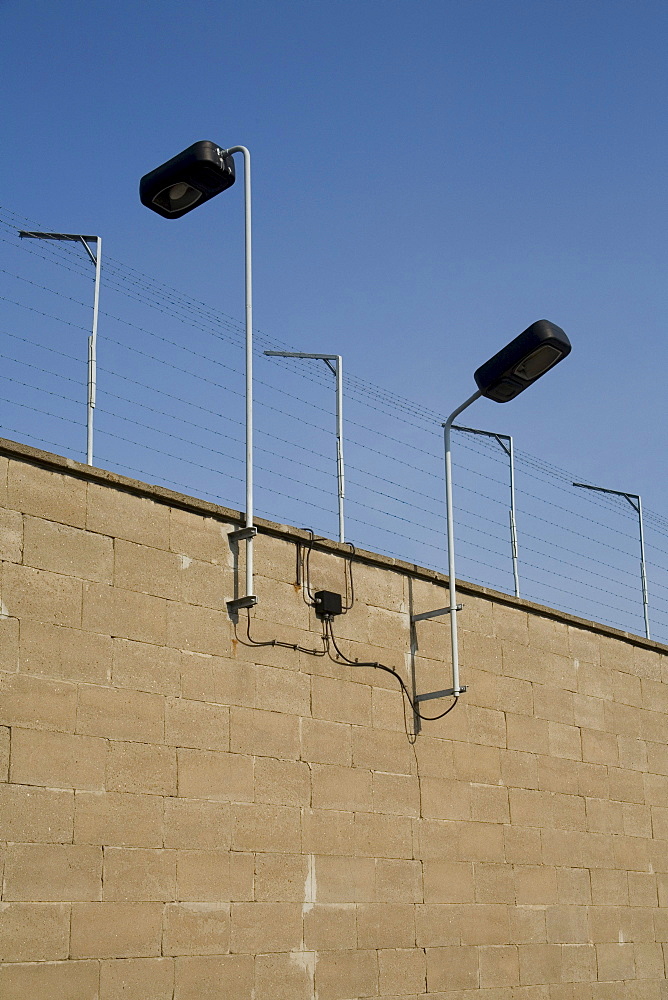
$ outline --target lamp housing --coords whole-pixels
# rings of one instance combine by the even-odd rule
[[[506,402],[511,400],[567,356],[572,351],[569,339],[561,328],[546,320],[540,320],[535,322],[475,371],[474,379],[482,395],[497,402]]]
[[[166,219],[176,219],[230,187],[236,181],[233,157],[215,143],[208,141],[199,141],[141,178],[139,191],[141,203]]]

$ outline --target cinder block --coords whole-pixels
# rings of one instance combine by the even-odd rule
[[[574,725],[574,694],[570,691],[565,691],[557,687],[537,683],[533,687],[535,717],[568,725]],[[532,714],[528,712],[523,714]]]
[[[165,906],[162,950],[164,955],[219,955],[229,952],[230,930],[230,907],[217,902],[173,903]]]
[[[354,726],[352,730],[352,762],[354,767],[392,773],[411,774],[415,772],[415,760],[405,734]]]
[[[93,903],[74,903],[72,907],[70,955],[74,958],[109,958],[148,957],[160,955],[163,905],[155,902],[125,903],[120,902],[97,902]]]
[[[162,847],[162,799],[154,795],[108,792],[103,793],[76,791],[74,838],[76,844],[88,844],[124,847]]]
[[[14,672],[18,670],[19,660],[19,622],[18,618],[8,617],[0,613],[0,670],[10,672]]]
[[[616,670],[612,670],[612,687],[614,700],[630,706],[642,707],[643,703],[642,695],[641,678],[638,676]]]
[[[162,646],[118,638],[114,638],[111,642],[112,646],[112,672],[113,686],[168,696],[178,696],[181,692],[182,654],[175,650]],[[184,693],[184,697],[190,696]]]
[[[0,953],[4,962],[47,962],[67,959],[69,951],[70,904],[9,902],[2,904],[2,918],[0,922]]]
[[[547,907],[546,915],[548,943],[573,944],[587,944],[589,939],[588,930],[588,915],[586,906],[576,906],[559,905]]]
[[[483,784],[471,784],[471,818],[476,821],[490,823],[508,823],[510,819],[508,791],[504,786]]]
[[[14,726],[12,737],[12,754],[11,781],[26,785],[41,785],[53,788],[103,789],[105,785],[105,765],[107,750],[107,742],[101,739],[64,733],[22,729]]]
[[[363,769],[325,764],[314,764],[311,769],[312,781],[312,804],[315,809],[330,809],[348,811],[372,811],[372,772]]]
[[[95,901],[101,899],[102,887],[102,849],[98,847],[85,847],[74,845],[11,844],[6,850],[3,899],[17,901]]]
[[[534,754],[521,751],[507,750],[501,752],[501,776],[504,786],[516,787],[527,789],[539,789],[538,763],[544,759]]]
[[[170,958],[140,958],[136,959],[125,959],[105,960],[100,963],[100,1000],[117,1000],[121,997],[125,1000],[172,1000],[174,987],[174,961]]]
[[[515,903],[515,887],[512,866],[504,864],[495,864],[477,863],[473,865],[474,877],[475,901],[482,903]]]
[[[83,629],[93,632],[162,645],[167,644],[174,646],[178,644],[167,639],[167,620],[168,606],[172,615],[176,612],[172,609],[183,607],[173,602],[168,602],[161,598],[96,583],[85,582],[83,586],[83,612],[81,620]],[[64,625],[72,622],[59,622]]]
[[[169,902],[176,898],[176,852],[171,850],[114,848],[106,847],[104,851],[103,901],[128,902],[157,901]]]
[[[618,746],[616,737],[614,733],[594,731],[582,728],[581,733],[583,761],[599,764],[614,765],[618,764]]]
[[[19,461],[11,461],[8,468],[7,489],[7,500],[10,508],[25,513],[81,528],[85,526],[85,516],[87,484],[85,480]]]
[[[0,727],[0,781],[4,782],[8,780],[9,776],[10,752],[10,729],[7,727]]]
[[[254,763],[254,797],[256,802],[276,805],[297,806],[307,806],[311,804],[311,772],[308,765],[301,761],[284,761],[266,757],[256,757]]]
[[[562,981],[562,951],[561,946],[548,944],[526,944],[519,946],[520,976],[520,984],[525,986],[558,983]]]
[[[592,894],[590,880],[590,873],[588,869],[572,868],[557,868],[557,889],[559,902],[563,904],[589,905],[592,901]]]
[[[480,989],[490,988],[513,987],[519,985],[519,965],[518,948],[514,945],[504,945],[500,946],[481,946],[478,953],[479,963]]]
[[[289,716],[276,712],[269,712],[248,708],[232,707],[230,711],[230,748],[233,752],[259,755],[291,760],[299,760],[300,750],[299,718],[295,716]]]
[[[548,722],[544,720],[507,714],[506,718],[507,734],[507,747],[511,750],[517,750],[537,754],[548,754],[549,737]]]
[[[258,804],[242,804],[235,806],[233,818],[232,849],[236,851],[248,851],[272,853],[293,853],[295,844],[299,843],[301,834],[300,811],[295,807],[286,807]]]
[[[164,740],[164,699],[156,694],[82,684],[80,688],[77,716],[77,732],[83,734],[104,737],[114,740],[147,743],[158,743]]]
[[[303,914],[304,924],[304,947],[309,950],[319,951],[336,950],[355,950],[357,942],[356,921],[356,905],[351,903],[327,903],[325,904],[314,904]]]
[[[316,676],[311,679],[312,695],[312,713],[314,718],[363,726],[371,726],[371,686],[335,678]]]
[[[57,790],[28,785],[10,784],[1,783],[0,788],[0,841],[19,843],[71,843],[74,811],[74,793],[70,790]]]
[[[364,949],[401,948],[411,948],[415,946],[416,940],[415,917],[415,908],[412,904],[390,903],[359,903],[357,909],[357,931],[358,947]]]
[[[221,997],[233,997],[237,1000],[255,1000],[254,987],[254,961],[252,956],[243,955],[228,955],[224,956],[190,956],[176,957],[176,966],[174,1000],[221,1000]]]
[[[16,511],[0,509],[0,560],[10,562],[18,563],[22,562],[23,542],[23,516]]]
[[[592,664],[598,664],[600,661],[600,649],[599,638],[595,633],[577,626],[568,625],[568,647],[572,656],[579,661],[585,661]]]
[[[423,951],[414,949],[394,949],[379,951],[379,986],[381,994],[423,994],[426,990],[426,956]]]
[[[165,742],[171,746],[227,751],[229,747],[229,709],[225,706],[181,698],[167,698],[165,705]]]
[[[75,685],[14,673],[0,674],[0,723],[27,728],[72,732],[75,727],[77,704],[77,689]]]
[[[197,800],[182,798],[178,799],[166,798],[164,804],[164,844],[166,848],[228,849],[230,845],[231,835],[231,822],[230,807],[228,803]]]
[[[267,623],[279,623],[306,631],[309,631],[309,608],[292,582],[285,580],[280,581],[255,574],[255,590],[258,597],[258,603],[254,611],[254,621]]]
[[[598,973],[598,981],[604,981],[633,980],[635,976],[634,949],[632,944],[602,944],[596,944],[596,953]]]
[[[351,727],[340,723],[304,718],[301,722],[301,758],[311,763],[350,765],[352,761],[352,744]]]
[[[179,796],[191,799],[198,798],[221,801],[252,802],[254,793],[253,782],[253,758],[247,755],[217,751],[178,749],[178,780]]]
[[[497,945],[510,943],[509,920],[509,906],[500,904],[478,904],[463,904],[460,909],[461,942],[465,945]]]
[[[510,929],[512,942],[517,945],[528,944],[538,944],[545,943],[547,939],[545,908],[541,906],[517,906],[510,909]]]
[[[471,818],[471,789],[467,783],[455,780],[432,778],[425,778],[420,781],[422,805],[422,816],[427,819],[464,820]]]
[[[270,952],[287,951],[299,947],[302,939],[302,904],[287,902],[232,903],[231,912],[231,926],[230,949],[232,953],[254,954]]]
[[[309,858],[300,854],[257,854],[255,861],[255,900],[263,902],[295,902],[304,903],[311,894],[310,887],[312,880],[309,874]]]
[[[137,592],[176,601],[182,599],[181,579],[183,574],[183,559],[175,553],[148,545],[116,538],[114,548],[113,581],[115,586],[124,590]]]
[[[522,827],[503,826],[504,858],[510,864],[520,864],[541,865],[543,860],[540,830]]]
[[[319,953],[316,967],[315,980],[318,1000],[345,1000],[345,998],[360,998],[378,995],[378,961],[376,951],[358,951],[324,951]]]
[[[375,864],[374,899],[376,903],[422,903],[424,895],[422,872],[422,866],[420,861],[404,859],[387,859],[377,858]]]
[[[95,961],[63,961],[0,965],[0,996],[9,1000],[26,1000],[34,998],[58,998],[58,1000],[99,1000],[99,963]]]
[[[24,542],[23,561],[25,565],[63,575],[110,584],[112,580],[114,555],[113,541],[110,537],[36,517],[26,516],[24,527]]]
[[[424,887],[424,903],[466,903],[474,901],[473,864],[451,861],[427,860],[422,862]]]
[[[259,709],[299,716],[310,716],[311,712],[310,677],[297,669],[298,661],[297,659],[289,669],[258,664],[255,669],[256,685],[256,698],[255,705]]]
[[[514,869],[515,891],[517,904],[522,906],[531,905],[542,905],[555,904],[558,900],[557,876],[554,868],[545,866],[531,865],[516,865]]]
[[[422,904],[415,907],[416,942],[418,948],[440,947],[460,943],[461,929],[461,907],[453,905],[437,904]]]
[[[135,541],[158,548],[167,548],[169,536],[169,507],[146,497],[139,496],[115,487],[89,482],[88,489],[86,524],[87,529],[115,537]]]
[[[397,858],[411,859],[413,855],[412,842],[412,828],[410,819],[402,817],[358,812],[354,814],[354,836],[355,854],[380,858]]]
[[[232,567],[232,559],[228,532],[237,526],[223,520],[191,511],[174,507],[169,510],[169,547],[172,552],[195,559],[223,566]],[[280,541],[288,548],[289,543]]]
[[[384,813],[407,817],[418,817],[420,813],[420,784],[417,776],[390,774],[379,772],[373,772],[372,776],[373,792],[373,812]],[[370,811],[368,806],[357,806],[360,811]],[[355,774],[357,770],[353,769],[350,773]]]
[[[125,792],[133,791],[146,794],[175,795],[177,788],[176,750],[170,747],[132,742],[124,743],[113,741],[109,743],[106,767],[106,787],[108,791]]]
[[[504,827],[498,824],[472,822],[459,824],[459,858],[464,861],[499,862],[505,860],[504,853]]]
[[[589,695],[573,693],[574,724],[582,729],[605,730],[605,710],[604,712],[605,701],[601,698],[596,698]]]
[[[508,752],[493,746],[486,746],[469,743],[454,742],[452,745],[453,767],[448,769],[446,764],[442,761],[440,769],[435,776],[443,776],[447,769],[460,780],[492,785],[501,783],[501,764],[502,756]],[[420,766],[420,774],[425,773]]]
[[[255,960],[255,994],[256,998],[266,997],[272,1000],[311,1000],[314,996],[314,973],[318,956],[313,952],[297,949],[289,953],[281,953],[258,955]]]
[[[577,772],[578,786],[577,791],[579,795],[588,797],[609,798],[610,790],[608,776],[608,770],[604,765],[588,763],[582,763],[577,766]]]
[[[98,684],[107,684],[111,677],[112,639],[108,636],[85,632],[80,629],[31,621],[24,619],[21,623],[20,648],[20,670],[25,673],[37,674],[73,682],[81,681]]]
[[[306,854],[335,855],[345,854],[352,855],[357,854],[355,843],[354,812],[350,811],[344,811],[309,809],[304,809],[302,817],[302,849]]]
[[[429,993],[440,991],[447,993],[457,990],[477,990],[479,983],[478,960],[477,950],[473,947],[449,946],[447,947],[427,947],[426,952],[427,988]]]
[[[179,585],[180,599],[188,604],[199,605],[214,609],[225,610],[226,602],[233,587],[233,577],[231,569],[224,565],[215,565],[207,561],[203,561],[179,554]]]
[[[253,896],[253,855],[232,853],[221,850],[180,850],[177,859],[177,900],[189,902],[229,902],[235,900],[251,900]]]
[[[5,563],[3,569],[2,597],[6,615],[13,617],[74,627],[80,627],[82,618],[82,581],[70,577],[13,563]]]
[[[349,904],[375,901],[375,861],[371,858],[328,856],[318,855],[315,866],[318,902],[324,903]]]
[[[596,951],[594,946],[590,944],[567,944],[562,946],[561,956],[562,960],[562,978],[565,983],[580,983],[585,984],[584,989],[588,990],[595,986],[596,974]]]

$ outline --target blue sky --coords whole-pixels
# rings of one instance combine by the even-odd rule
[[[149,4],[2,0],[3,165],[1,206],[39,228],[101,234],[106,255],[117,262],[119,287],[103,286],[102,310],[171,339],[185,336],[153,303],[130,299],[127,266],[240,321],[243,315],[242,185],[178,222],[164,221],[141,207],[137,195],[138,177],[197,139],[249,146],[253,155],[255,323],[270,345],[343,354],[346,372],[444,417],[473,390],[472,370],[535,319],[546,317],[566,329],[574,347],[567,362],[507,407],[483,401],[467,413],[467,422],[514,435],[516,448],[590,482],[641,494],[648,510],[665,513],[666,367],[666,68],[668,6],[658,2],[514,0],[258,0]],[[91,274],[74,273],[10,240],[7,224],[0,250],[6,299],[0,329],[24,340],[0,339],[3,356],[49,369],[29,345],[53,334],[51,315],[85,327],[89,313],[61,297],[89,300]],[[421,481],[422,463],[439,476],[438,430],[365,409],[362,391],[346,410],[352,420],[373,427],[350,446],[351,463],[439,500],[441,485]],[[257,425],[328,456],[330,425],[324,373],[307,380],[287,366],[259,359],[258,375],[268,386],[281,381],[302,421],[258,409]],[[330,511],[317,522],[330,480],[308,510],[298,507],[309,466],[303,452],[301,469],[264,461],[275,492],[261,493],[270,480],[258,472],[259,513],[335,534]],[[48,380],[38,389],[12,369],[24,406],[8,413],[5,436],[53,442],[51,449],[81,458],[77,432],[30,413],[25,401],[43,402]],[[125,465],[141,478],[176,482],[240,507],[239,481],[198,482],[195,467],[172,469],[139,455]],[[613,575],[637,577],[633,519],[614,509],[564,495],[562,501],[591,539],[586,517],[617,518],[629,545]],[[104,343],[114,321],[101,316],[100,365],[127,375],[151,367]],[[175,367],[155,375],[163,391],[204,400],[203,390],[178,377],[179,351],[164,342],[160,349]],[[424,512],[425,525],[406,531],[401,557],[441,566],[438,538],[431,553],[410,542],[443,527]],[[220,371],[219,420],[242,414]],[[501,575],[487,580],[463,550],[462,576],[508,589]],[[98,464],[121,469],[125,456],[109,439]],[[390,551],[390,541],[358,529],[357,543]],[[535,537],[571,529],[547,514]],[[239,345],[229,342],[220,356],[240,372]],[[281,500],[280,473],[290,471],[294,502]],[[104,394],[113,388],[101,375],[99,427],[105,429]],[[552,557],[534,552],[544,586]],[[216,422],[189,414],[207,435]],[[657,520],[653,552],[666,544]],[[376,440],[380,426],[400,443]],[[535,598],[558,604],[536,584]],[[212,451],[197,467],[221,463]],[[485,469],[485,449],[469,456]],[[270,402],[272,390],[258,386],[259,399]],[[27,281],[60,291],[61,300]]]

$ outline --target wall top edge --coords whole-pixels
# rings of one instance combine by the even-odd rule
[[[34,465],[151,499],[159,503],[244,526],[244,512],[235,510],[165,488],[87,465],[65,457],[0,437],[0,456]],[[488,588],[457,579],[458,591],[531,613],[662,653],[668,653],[667,645],[593,621]],[[354,557],[361,562],[412,576],[447,588],[448,578],[446,574],[398,559],[355,548]],[[261,518],[254,518],[254,523],[260,532],[289,540],[308,542],[311,538],[309,530],[277,523]],[[320,550],[350,554],[350,545],[317,537],[312,544]]]

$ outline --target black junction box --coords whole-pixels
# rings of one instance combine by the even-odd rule
[[[340,594],[328,591],[320,591],[314,594],[314,602],[315,612],[318,617],[334,617],[342,614],[342,598]]]

